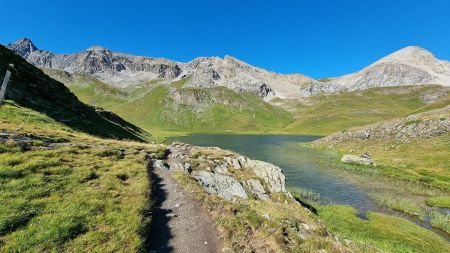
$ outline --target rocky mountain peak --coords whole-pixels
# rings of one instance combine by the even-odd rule
[[[100,54],[103,53],[111,53],[111,52],[108,48],[101,46],[97,45],[93,45],[95,46],[92,46],[86,49],[85,51],[89,52],[100,53]]]
[[[11,49],[21,56],[24,57],[28,56],[31,53],[38,50],[38,49],[34,44],[29,38],[22,38],[12,44],[9,44],[8,47],[9,48]]]
[[[411,64],[412,63],[424,63],[428,62],[437,61],[437,60],[433,54],[427,50],[418,46],[408,46],[397,51],[383,58],[379,61],[377,62],[402,62],[400,63],[406,62]]]

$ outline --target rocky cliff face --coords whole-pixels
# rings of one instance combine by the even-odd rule
[[[110,51],[106,47],[94,46],[76,54],[56,54],[48,51],[40,50],[28,39],[22,39],[7,46],[31,63],[39,67],[56,69],[93,75],[103,81],[120,87],[124,87],[154,80],[160,80],[173,81],[191,77],[186,87],[213,87],[222,86],[237,92],[250,92],[266,100],[274,98],[291,99],[310,96],[317,94],[359,90],[377,87],[430,84],[437,84],[450,86],[450,62],[439,60],[426,50],[418,47],[407,47],[392,54],[355,73],[322,81],[318,81],[300,74],[285,75],[272,72],[252,66],[231,56],[220,57],[201,57],[187,63],[183,63],[161,58],[155,58],[129,55]]]
[[[450,62],[437,59],[432,53],[422,48],[414,46],[410,46],[400,50],[374,63],[358,72],[351,74],[329,79],[324,82],[314,82],[302,89],[301,93],[306,96],[322,93],[329,93],[343,91],[363,90],[368,88],[409,85],[438,84],[446,86],[450,86]]]
[[[274,97],[287,98],[293,98],[298,97],[299,85],[312,81],[312,79],[302,75],[282,75],[257,68],[229,56],[223,59],[216,57],[200,57],[188,63],[182,63],[166,59],[136,56],[113,52],[104,47],[94,46],[76,54],[56,54],[48,51],[40,50],[28,39],[23,39],[7,46],[34,65],[45,68],[62,70],[73,73],[75,72],[92,75],[103,81],[120,87],[124,87],[154,80],[160,80],[173,81],[191,77],[186,87],[212,87],[223,86],[237,92],[249,92],[268,100]]]

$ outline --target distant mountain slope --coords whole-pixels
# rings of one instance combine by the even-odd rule
[[[20,57],[8,49],[0,45],[0,79],[3,80],[7,68],[10,63],[14,64],[14,69],[6,94],[6,99],[12,100],[17,104],[45,114],[57,121],[62,123],[74,129],[99,136],[125,139],[142,140],[151,136],[139,128],[129,123],[112,113],[96,109],[81,102],[61,83],[49,77],[36,67],[30,64]]]
[[[437,59],[432,53],[422,48],[415,46],[411,46],[402,49],[387,56],[372,64],[358,72],[340,77],[327,79],[323,82],[318,82],[312,83],[307,87],[302,90],[303,95],[307,96],[322,93],[329,93],[343,91],[363,90],[368,88],[407,85],[437,84],[446,86],[450,86],[450,62]]]
[[[288,98],[298,97],[299,86],[314,80],[301,74],[289,75],[283,75],[257,68],[229,56],[223,59],[216,57],[200,57],[188,63],[183,63],[161,58],[142,57],[113,52],[106,48],[98,46],[94,46],[76,54],[58,54],[38,49],[29,39],[25,38],[7,46],[34,65],[41,67],[62,70],[72,73],[80,73],[92,75],[101,80],[119,87],[127,87],[154,80],[176,81],[187,77],[191,77],[187,87],[212,87],[223,86],[237,92],[249,92],[267,100],[273,97]]]
[[[377,122],[405,116],[414,113],[422,112],[443,107],[450,105],[450,87],[446,87],[435,85],[422,85],[420,86],[404,86],[373,88],[362,91],[356,91],[334,94],[326,94],[316,95],[300,101],[292,100],[283,100],[275,101],[278,105],[287,109],[293,113],[295,120],[283,130],[287,132],[291,132],[309,134],[324,135],[347,130],[352,127],[365,125]]]
[[[289,112],[265,102],[251,93],[238,93],[224,87],[188,87],[189,78],[169,83],[161,82],[148,83],[125,88],[119,88],[103,82],[91,76],[82,74],[74,74],[58,70],[43,69],[47,74],[64,83],[84,102],[113,111],[125,119],[143,128],[147,129],[167,131],[202,132],[263,132],[281,129],[293,120]]]

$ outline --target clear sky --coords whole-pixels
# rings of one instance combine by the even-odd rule
[[[199,56],[217,56],[232,55],[256,66],[283,73],[302,73],[316,78],[340,75],[355,71],[392,52],[408,45],[419,45],[433,52],[440,59],[450,59],[450,1],[444,0],[273,0],[248,1],[230,0],[189,1],[185,0],[133,1],[59,0],[0,0],[0,44],[6,44],[28,36],[39,48],[61,53],[68,53],[80,51],[92,45],[101,45],[119,52],[156,57],[163,57],[185,62]]]

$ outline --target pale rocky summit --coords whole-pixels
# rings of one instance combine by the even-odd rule
[[[445,86],[450,86],[450,62],[437,59],[432,53],[422,48],[415,46],[411,46],[402,49],[387,56],[356,73],[328,79],[322,82],[312,82],[306,87],[302,89],[301,94],[304,96],[308,96],[323,93],[331,93],[336,92],[362,90],[370,88],[395,86],[412,85],[437,84]]]
[[[34,65],[45,68],[63,70],[72,73],[80,73],[92,75],[103,81],[122,87],[155,79],[173,79],[180,76],[182,64],[172,61],[166,59],[135,56],[113,52],[106,48],[99,46],[94,46],[75,54],[57,54],[47,51],[40,50],[28,39],[22,39],[14,44],[8,45],[8,48],[14,51],[21,56]]]

